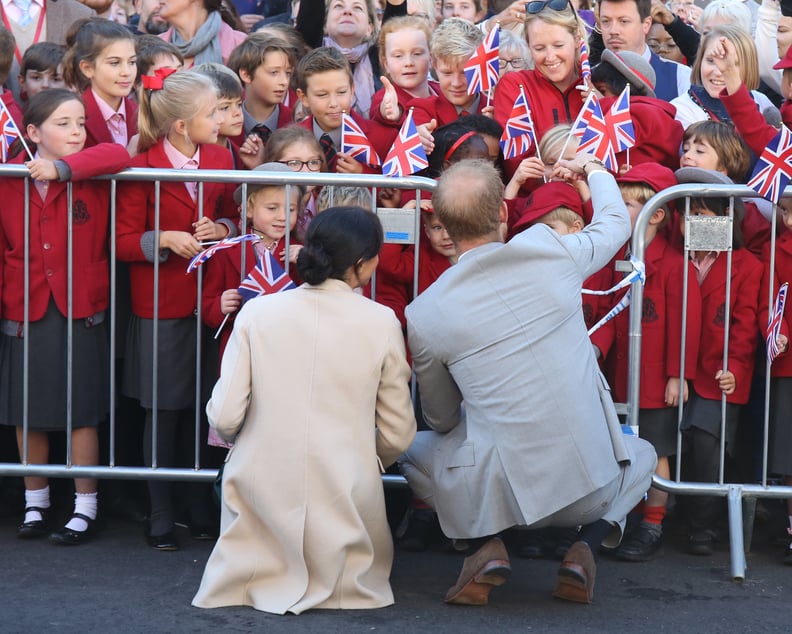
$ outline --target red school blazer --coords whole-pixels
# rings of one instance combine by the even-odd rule
[[[781,284],[786,282],[792,284],[792,232],[787,230],[776,239],[775,258],[775,268],[773,280],[773,298],[775,298]],[[762,338],[766,341],[766,325],[768,321],[768,286],[770,282],[770,243],[765,245],[763,264],[765,268],[763,281],[759,297],[758,324]],[[792,352],[788,351],[776,357],[771,366],[771,376],[776,377],[792,377]],[[792,311],[785,309],[782,321],[781,333],[789,338],[792,331]]]
[[[113,138],[107,126],[91,89],[89,88],[82,93],[82,98],[85,105],[86,121],[86,131],[87,135],[85,147],[89,147],[102,143],[114,143]],[[138,131],[138,105],[127,96],[123,101],[125,112],[127,131],[127,143]]]
[[[679,376],[682,334],[683,282],[685,259],[680,251],[672,247],[662,235],[657,234],[645,251],[646,275],[642,311],[641,367],[639,408],[651,409],[665,407],[665,388],[669,378]],[[627,396],[629,334],[629,311],[625,310],[614,319],[614,344],[606,364],[608,378],[616,400],[626,402]],[[701,296],[694,268],[688,260],[687,325],[686,329],[684,378],[694,380],[699,352],[699,340],[701,329]]]
[[[109,214],[109,182],[82,180],[98,175],[117,172],[126,167],[130,159],[126,149],[116,144],[101,144],[64,158],[72,171],[73,189],[73,318],[79,319],[87,318],[106,309],[109,302],[109,260],[107,239]],[[29,198],[30,220],[30,321],[36,321],[44,317],[51,295],[63,316],[68,314],[67,186],[65,182],[49,181],[46,200],[42,200],[31,181]],[[24,268],[25,264],[24,213],[24,180],[17,178],[0,178],[0,199],[4,203],[0,208],[0,274],[3,318],[18,321],[24,319]],[[27,158],[23,153],[11,160],[12,164],[22,164]]]
[[[155,191],[153,181],[119,182],[118,192],[119,208],[116,233],[118,259],[129,262],[133,312],[140,318],[154,319],[154,265],[144,255],[140,241],[146,233],[154,230],[155,208]],[[197,306],[197,278],[195,273],[186,274],[187,260],[168,251],[165,261],[159,264],[159,318],[168,319],[181,318],[193,314]],[[199,218],[198,202],[191,200],[184,183],[179,182],[162,182],[160,189],[160,231],[182,231],[193,233],[193,225]],[[233,198],[234,185],[230,183],[207,183],[203,185],[203,214],[215,221],[220,218],[233,219],[235,226],[240,218]],[[229,170],[233,167],[229,150],[216,145],[201,144],[199,169],[216,169]],[[130,167],[172,168],[160,139],[156,144],[132,160]]]
[[[732,251],[729,354],[727,367],[736,377],[736,391],[727,397],[728,403],[745,404],[749,395],[757,343],[759,294],[763,276],[763,267],[759,260],[743,248]],[[723,347],[725,314],[726,253],[720,253],[701,286],[702,316],[700,345],[696,376],[693,385],[697,393],[704,398],[719,400],[722,394],[714,377],[723,366]]]
[[[413,113],[413,119],[416,126],[429,123],[432,119],[436,120],[438,128],[456,121],[460,116],[455,106],[441,93],[435,96],[424,98],[417,98],[413,99],[407,103],[407,108],[414,108]],[[486,105],[486,97],[482,95],[479,99],[477,111],[469,114],[480,114],[482,110]]]

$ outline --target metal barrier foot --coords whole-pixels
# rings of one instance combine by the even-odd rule
[[[728,509],[731,561],[731,575],[734,582],[743,582],[745,578],[746,564],[743,535],[742,498],[742,487],[735,485],[731,485],[728,490]]]

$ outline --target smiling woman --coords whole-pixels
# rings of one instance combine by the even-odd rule
[[[496,121],[504,126],[511,114],[514,103],[522,88],[532,110],[538,142],[546,131],[559,123],[572,122],[582,108],[581,92],[576,89],[580,77],[579,43],[585,32],[582,22],[570,4],[562,0],[537,0],[526,4],[525,35],[534,63],[534,69],[508,72],[503,75],[496,88],[494,103]],[[533,145],[525,155],[506,162],[506,172],[510,179],[522,157],[534,155]]]
[[[759,75],[756,46],[751,37],[740,28],[728,25],[720,25],[711,29],[702,39],[692,69],[690,90],[670,102],[677,108],[676,118],[685,128],[697,121],[710,120],[730,122],[731,118],[720,100],[720,94],[725,85],[722,75],[714,62],[713,53],[721,38],[725,38],[735,47],[742,81],[749,90],[761,113],[773,105],[766,96],[756,90],[759,85]]]

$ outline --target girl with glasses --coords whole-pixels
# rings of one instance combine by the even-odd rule
[[[294,125],[276,130],[272,135],[265,147],[264,163],[279,163],[296,172],[328,172],[324,153],[319,143],[311,132],[300,126]],[[294,231],[296,239],[301,240],[304,236],[308,226],[316,214],[316,198],[319,192],[319,188],[312,186],[308,186],[304,195]]]
[[[580,83],[580,41],[585,35],[583,23],[567,0],[533,0],[525,5],[525,38],[533,59],[534,67],[530,69],[506,72],[497,85],[494,100],[495,120],[505,127],[522,86],[531,110],[536,132],[536,141],[540,140],[546,131],[559,123],[572,122],[582,108],[582,93],[577,88]],[[525,155],[505,161],[506,177],[510,179],[522,159],[535,155],[536,151],[533,145]]]

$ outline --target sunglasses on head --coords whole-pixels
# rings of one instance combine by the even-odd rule
[[[526,14],[537,14],[547,7],[556,11],[563,11],[569,4],[569,0],[533,0],[525,4]]]

